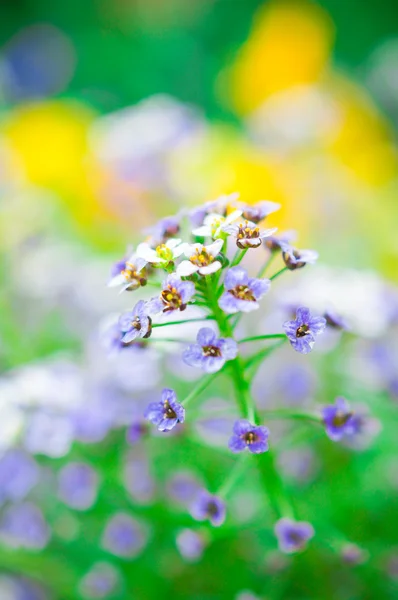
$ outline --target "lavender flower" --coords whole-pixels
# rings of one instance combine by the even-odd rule
[[[344,437],[354,435],[357,429],[357,424],[346,400],[342,397],[337,397],[334,405],[325,406],[322,411],[322,415],[328,437],[334,441],[339,441]]]
[[[281,204],[269,201],[260,201],[253,205],[242,203],[244,202],[237,202],[236,205],[237,208],[242,211],[242,215],[244,219],[252,222],[257,224],[267,217],[270,214],[277,211],[281,208]]]
[[[343,561],[347,564],[352,565],[357,565],[365,563],[369,559],[369,554],[367,551],[356,544],[352,543],[346,543],[341,549],[341,557]]]
[[[110,518],[106,526],[102,539],[102,547],[109,552],[121,558],[132,558],[138,555],[146,544],[147,538],[146,532],[140,523],[125,513],[120,512]]]
[[[247,448],[251,453],[256,454],[262,453],[268,451],[268,442],[269,430],[264,426],[257,426],[253,425],[247,420],[242,419],[236,421],[233,428],[233,434],[229,441],[229,447],[231,451],[236,453],[241,452]]]
[[[141,300],[134,306],[133,310],[122,315],[119,320],[119,326],[120,330],[123,334],[122,341],[124,344],[129,343],[138,338],[147,338],[151,335],[152,327],[152,322],[150,317],[149,317],[145,301]]]
[[[96,562],[81,580],[79,586],[79,591],[83,598],[88,600],[103,599],[108,597],[114,593],[120,583],[120,574],[112,565],[106,562]]]
[[[247,271],[240,266],[236,266],[228,270],[225,278],[224,285],[225,291],[219,300],[219,305],[226,313],[246,312],[250,312],[259,308],[258,300],[270,289],[271,282],[267,279],[263,279],[249,278]]]
[[[223,267],[220,261],[215,259],[220,252],[223,245],[223,240],[219,239],[209,245],[205,246],[201,244],[194,244],[192,245],[186,244],[185,249],[185,255],[189,260],[183,260],[177,268],[177,275],[182,276],[189,276],[195,273],[204,276],[214,273]]]
[[[123,290],[133,291],[146,284],[147,280],[144,268],[148,262],[144,258],[138,257],[135,253],[128,258],[124,258],[114,264],[111,271],[111,278],[108,283],[108,287],[115,287],[123,285]]]
[[[238,347],[236,342],[231,338],[217,338],[215,331],[210,328],[205,327],[200,329],[197,335],[197,344],[190,345],[183,351],[183,359],[185,363],[191,366],[200,368],[207,373],[214,373],[222,368],[226,361],[235,359],[238,353]]]
[[[299,250],[287,244],[281,244],[282,253],[282,257],[286,266],[290,270],[295,270],[303,267],[307,264],[314,264],[317,260],[319,255],[316,251],[312,250]]]
[[[150,235],[150,243],[151,247],[154,247],[163,244],[168,240],[178,235],[180,231],[181,214],[178,214],[165,217],[161,219],[152,227],[144,232]]]
[[[189,212],[189,216],[193,226],[197,227],[201,226],[204,222],[205,217],[211,213],[216,213],[226,217],[229,207],[234,206],[234,204],[239,197],[239,193],[233,193],[231,194],[221,196],[215,200],[207,202],[200,206],[196,207]]]
[[[195,287],[193,283],[189,281],[183,281],[177,274],[173,273],[166,278],[162,285],[162,290],[159,297],[150,300],[147,305],[148,312],[152,313],[182,311],[186,309],[188,303],[191,299],[195,292]]]
[[[327,325],[335,329],[349,330],[350,329],[347,323],[344,318],[340,316],[340,315],[329,309],[325,312],[324,316],[326,320]]]
[[[205,546],[204,541],[201,535],[195,531],[191,529],[185,528],[178,533],[176,540],[176,544],[181,556],[190,562],[194,562],[200,559],[203,553],[204,547]]]
[[[157,426],[158,430],[164,432],[172,429],[179,423],[183,423],[185,419],[185,409],[181,404],[177,402],[175,392],[171,389],[164,388],[162,392],[161,401],[152,403],[148,407],[145,413],[145,418]]]
[[[226,512],[225,504],[222,499],[214,495],[209,494],[206,490],[202,490],[191,508],[191,514],[194,519],[200,521],[209,520],[212,525],[216,527],[220,526],[225,522]]]
[[[140,441],[146,434],[148,430],[147,424],[139,419],[131,424],[127,430],[126,435],[126,440],[130,445],[134,445]]]
[[[225,227],[224,231],[235,238],[237,246],[241,249],[256,248],[262,244],[263,240],[273,234],[278,229],[274,228],[262,230],[255,223],[246,220],[239,223],[230,225]]]
[[[310,523],[302,521],[300,522],[296,522],[288,518],[281,518],[276,524],[274,530],[278,540],[279,548],[282,552],[289,554],[303,550],[305,548],[307,541],[313,537],[315,532],[313,527]]]
[[[0,539],[6,543],[10,547],[42,550],[47,544],[50,537],[50,531],[39,508],[33,504],[25,501],[24,503],[9,505],[3,513],[0,522]]]
[[[90,508],[96,500],[99,480],[96,472],[90,465],[75,462],[69,464],[62,468],[58,476],[59,488],[58,492],[61,499],[66,505],[78,510],[86,510]]]
[[[33,458],[23,451],[18,449],[9,449],[0,459],[0,503],[9,500],[13,501],[23,499],[37,483],[39,475],[39,470],[37,465]]]
[[[323,332],[326,326],[326,320],[322,317],[312,317],[308,308],[304,307],[301,307],[297,309],[295,320],[287,321],[282,325],[293,348],[298,352],[305,354],[309,353],[312,349],[315,342],[315,337]]]
[[[297,235],[296,231],[292,230],[287,231],[282,233],[277,236],[270,236],[264,241],[265,245],[269,250],[274,251],[280,250],[284,246],[290,246],[290,243],[296,239]]]

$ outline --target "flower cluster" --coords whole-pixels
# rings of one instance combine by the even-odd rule
[[[305,355],[312,351],[319,335],[323,333],[327,325],[333,328],[349,329],[342,318],[330,311],[324,316],[312,315],[308,307],[296,306],[296,318],[275,324],[277,331],[239,339],[237,326],[242,316],[258,310],[278,275],[315,263],[318,255],[315,251],[298,249],[290,244],[296,237],[291,231],[276,235],[276,228],[266,226],[269,215],[280,208],[276,203],[265,201],[253,205],[240,202],[238,194],[230,194],[187,212],[164,218],[149,231],[149,237],[112,268],[110,286],[122,285],[122,291],[158,288],[147,300],[141,299],[112,326],[112,348],[121,352],[135,344],[142,346],[156,342],[179,343],[183,365],[204,372],[198,383],[185,398],[167,386],[151,401],[142,417],[160,432],[166,433],[186,423],[192,427],[192,419],[186,411],[187,404],[200,396],[214,378],[222,374],[230,378],[240,415],[233,425],[228,444],[231,454],[261,455],[273,453],[272,431],[266,426],[267,412],[261,411],[252,396],[250,367],[259,363],[271,352],[287,341],[296,352]],[[219,488],[211,491],[202,488],[197,490],[190,507],[191,516],[198,521],[207,521],[214,526],[221,526],[228,517],[226,497],[240,474],[242,459],[236,459],[235,465]],[[323,425],[327,436],[334,441],[355,437],[363,427],[363,417],[356,416],[342,397],[333,405],[325,406],[322,410],[299,414],[287,411],[285,417],[307,417]],[[315,533],[311,523],[295,521],[281,512],[274,528],[280,550],[286,553],[301,552]],[[204,548],[200,535],[193,530],[185,529],[179,534],[177,543],[182,553],[197,558]],[[163,338],[157,335],[157,327],[182,325],[178,331],[191,331],[187,326],[192,322],[202,322],[195,339]],[[127,437],[132,444],[142,437],[150,435],[150,430],[142,419],[131,424]],[[275,480],[269,486],[270,494],[283,494],[284,487],[277,481],[279,474],[271,468],[263,477]],[[271,502],[276,506],[288,506],[290,499],[273,497]],[[194,307],[195,317],[182,320],[181,313]],[[266,272],[279,256],[280,266],[273,274]],[[257,273],[252,273],[253,267],[262,258],[263,264]],[[256,344],[254,353],[247,354],[248,343]],[[272,463],[264,461],[258,463],[263,470]],[[166,275],[159,279],[161,269]],[[88,502],[85,497],[79,503]],[[183,233],[189,231],[185,240]],[[246,461],[246,470],[251,468]]]

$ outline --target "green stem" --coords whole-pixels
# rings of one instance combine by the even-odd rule
[[[275,459],[272,450],[269,450],[265,453],[253,456],[253,460],[257,461],[257,465],[264,488],[266,491],[275,512],[280,517],[285,517],[294,518],[294,513],[293,508],[288,498],[287,494],[275,463]]]
[[[193,400],[203,392],[210,384],[222,371],[222,370],[203,378],[199,383],[188,395],[181,403],[184,407]]]
[[[152,324],[152,328],[162,327],[166,326],[175,325],[180,325],[189,323],[200,322],[207,320],[213,320],[216,318],[212,315],[208,315],[203,317],[190,319],[186,320],[165,322],[165,323]]]
[[[230,268],[236,266],[241,262],[245,255],[248,250],[248,248],[244,248],[246,249],[238,250],[236,253],[230,265]]]
[[[262,411],[262,415],[266,418],[285,419],[301,419],[313,421],[318,423],[322,423],[322,419],[320,415],[316,414],[315,412],[300,410],[281,409],[277,409],[273,410],[271,409],[269,410]]]
[[[225,499],[230,491],[240,478],[244,471],[246,467],[247,455],[243,454],[236,460],[234,465],[230,471],[229,474],[224,482],[220,487],[216,494],[218,496]]]
[[[270,334],[266,335],[255,336],[244,338],[238,341],[239,344],[253,341],[257,341],[271,339],[286,339],[286,335],[284,334]]]
[[[269,257],[265,262],[261,268],[256,276],[256,278],[262,278],[264,275],[266,271],[273,261],[277,253],[272,251]]]
[[[284,267],[278,271],[273,275],[270,278],[271,282],[283,273],[289,269],[286,266]]]

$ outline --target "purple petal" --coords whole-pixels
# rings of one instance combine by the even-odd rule
[[[238,353],[238,346],[236,342],[231,338],[222,338],[218,341],[217,345],[220,349],[222,353],[223,358],[226,360],[230,360],[235,359]]]
[[[183,351],[182,358],[184,362],[188,365],[193,367],[197,367],[201,368],[202,364],[203,356],[202,345],[194,344],[189,346]]]
[[[203,357],[200,367],[206,372],[209,373],[214,373],[218,371],[222,368],[225,363],[225,359],[223,356],[219,357],[207,356],[209,357]]]
[[[312,317],[310,320],[309,324],[310,326],[311,332],[315,334],[319,334],[323,332],[326,326],[326,319],[322,317]]]
[[[247,305],[252,304],[246,301],[238,299],[226,290],[221,296],[218,303],[221,309],[225,312],[229,314],[233,314],[242,310],[242,305]]]
[[[225,289],[228,290],[232,289],[239,285],[247,285],[249,281],[248,273],[245,269],[239,266],[237,266],[229,269],[227,273],[225,278],[224,285]]]
[[[296,320],[298,324],[299,325],[308,324],[311,318],[310,312],[309,308],[305,307],[301,307],[297,309],[296,316]]]
[[[248,420],[244,419],[241,419],[234,422],[233,431],[235,435],[241,436],[253,430],[253,426]]]
[[[217,339],[217,335],[215,331],[212,329],[208,327],[204,327],[199,330],[199,331],[197,335],[197,343],[201,346],[207,346],[214,345]]]
[[[249,286],[257,300],[259,299],[270,290],[271,282],[269,279],[258,279],[252,278],[254,279],[249,279]]]

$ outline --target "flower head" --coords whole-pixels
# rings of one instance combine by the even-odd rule
[[[258,300],[269,290],[271,283],[268,279],[263,279],[249,278],[247,271],[240,266],[236,266],[228,270],[225,278],[224,285],[225,291],[219,299],[219,305],[226,313],[249,312],[259,308]]]
[[[181,556],[189,562],[194,562],[200,559],[202,555],[205,546],[205,542],[202,536],[198,533],[192,529],[185,528],[179,532],[176,538],[176,544]]]
[[[305,354],[309,353],[312,349],[315,341],[315,337],[323,332],[326,326],[326,320],[322,317],[312,317],[308,308],[304,307],[301,307],[297,309],[295,320],[287,321],[282,325],[293,348],[298,352]]]
[[[138,555],[146,544],[147,539],[147,535],[142,525],[128,514],[120,512],[110,518],[106,526],[102,539],[102,547],[107,551],[121,558],[132,558]]]
[[[269,201],[260,201],[253,205],[242,203],[244,202],[237,202],[236,204],[237,208],[241,210],[243,218],[256,224],[260,222],[264,219],[270,214],[277,211],[281,208],[281,204]]]
[[[132,423],[127,430],[126,435],[126,440],[130,445],[134,445],[140,441],[146,434],[148,430],[148,425],[145,421],[137,420]]]
[[[333,311],[329,309],[325,312],[324,316],[326,320],[327,325],[335,329],[348,330],[350,329],[349,326],[343,317]]]
[[[142,286],[145,286],[147,282],[146,272],[144,268],[148,262],[142,257],[137,256],[137,254],[133,254],[128,259],[124,258],[114,264],[111,271],[111,277],[108,283],[108,287],[116,287],[122,285],[122,291],[132,291],[137,289]]]
[[[270,236],[264,241],[265,245],[269,250],[274,251],[280,250],[284,246],[289,246],[291,242],[295,240],[297,236],[296,232],[293,230],[289,230],[276,236]]]
[[[185,363],[191,366],[200,368],[207,373],[212,373],[218,371],[222,368],[226,361],[236,358],[238,351],[237,343],[231,338],[217,338],[217,335],[213,329],[205,327],[200,329],[197,335],[197,344],[190,345],[183,351],[183,359]]]
[[[89,465],[82,463],[70,463],[61,469],[59,476],[59,495],[62,501],[67,505],[78,510],[85,510],[91,507],[94,503],[96,499],[98,486],[98,476],[95,470]]]
[[[172,429],[179,423],[183,423],[185,419],[185,409],[181,404],[177,402],[175,392],[171,389],[164,388],[162,392],[161,401],[158,402],[150,403],[145,413],[145,418],[157,426],[158,430],[164,432]]]
[[[277,537],[280,550],[285,553],[291,554],[305,549],[307,543],[314,535],[314,528],[310,523],[302,521],[299,523],[287,518],[281,518],[276,524],[274,529],[276,537]]]
[[[137,256],[152,264],[157,267],[166,267],[183,253],[186,245],[181,243],[180,239],[172,238],[154,248],[147,242],[139,244],[137,248]]]
[[[194,273],[198,273],[203,276],[211,274],[221,269],[222,265],[220,261],[215,259],[220,252],[223,245],[223,240],[219,239],[207,246],[200,244],[185,245],[185,255],[188,259],[181,262],[177,269],[177,275],[182,276],[189,276]]]
[[[287,244],[281,244],[282,257],[286,266],[289,270],[295,270],[303,267],[307,264],[315,264],[319,256],[317,252],[313,250],[299,250]]]
[[[231,451],[236,453],[241,452],[247,448],[252,453],[257,454],[265,452],[268,450],[268,442],[269,430],[264,426],[258,426],[252,425],[248,420],[241,419],[234,422],[233,434],[229,441],[229,447]]]
[[[354,435],[357,431],[358,424],[346,400],[342,397],[337,397],[335,401],[334,405],[325,406],[322,411],[323,420],[328,437],[334,441],[339,441],[344,437]]]
[[[197,497],[191,508],[191,514],[194,519],[200,521],[209,520],[212,525],[217,527],[222,525],[225,521],[226,511],[225,504],[222,499],[214,495],[209,494],[206,490],[202,490]]]
[[[166,241],[178,235],[180,231],[181,214],[178,214],[165,217],[161,219],[152,227],[145,231],[150,235],[150,243],[151,247],[157,246],[161,244],[165,244]]]
[[[235,202],[239,197],[239,193],[234,193],[227,195],[223,195],[216,199],[217,200],[207,202],[193,209],[188,213],[193,226],[198,227],[204,224],[204,220],[210,213],[226,216],[229,211],[229,207],[233,207]]]
[[[240,217],[242,213],[238,210],[235,210],[225,216],[215,213],[208,214],[204,219],[203,225],[197,228],[193,229],[192,233],[197,236],[210,237],[214,239],[225,238],[228,231],[229,226]]]
[[[224,227],[224,231],[228,233],[236,239],[237,246],[241,249],[252,248],[256,248],[262,244],[263,240],[273,234],[278,229],[274,228],[262,230],[256,223],[246,220]]]
[[[145,301],[140,300],[131,311],[123,314],[119,320],[119,326],[120,330],[123,334],[122,341],[125,344],[133,341],[138,338],[147,338],[151,335],[152,327],[152,322],[150,317],[149,317]]]
[[[162,285],[162,290],[159,297],[154,298],[149,301],[147,305],[148,312],[155,313],[162,312],[164,313],[176,311],[182,311],[186,309],[187,304],[191,299],[195,292],[195,287],[193,283],[189,281],[183,281],[177,274],[173,273],[166,278]]]

